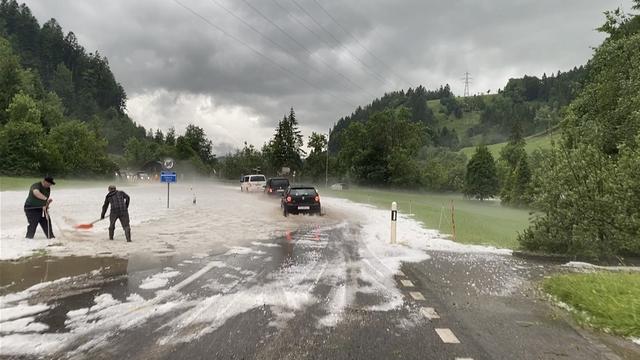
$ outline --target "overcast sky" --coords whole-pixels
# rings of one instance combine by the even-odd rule
[[[464,88],[463,75],[467,70],[472,76],[471,93],[494,91],[503,87],[509,78],[568,70],[587,61],[604,36],[593,30],[604,22],[603,12],[621,6],[628,9],[630,1],[596,0],[364,0],[114,0],[104,1],[66,0],[34,0],[26,2],[41,23],[55,17],[66,32],[73,31],[88,52],[98,51],[108,59],[113,72],[128,94],[128,114],[137,122],[148,128],[167,130],[172,124],[180,133],[189,122],[203,127],[213,141],[219,156],[247,142],[260,146],[271,136],[278,121],[293,106],[306,139],[314,131],[325,133],[338,119],[387,92],[422,85],[431,90],[447,83],[460,96]]]

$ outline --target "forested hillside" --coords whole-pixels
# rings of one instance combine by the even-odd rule
[[[73,32],[64,33],[60,24],[54,18],[40,26],[26,5],[20,5],[15,1],[3,0],[0,4],[0,36],[7,40],[23,72],[28,72],[33,78],[32,89],[25,89],[15,85],[1,90],[0,109],[6,109],[16,93],[21,91],[33,98],[38,99],[49,97],[49,102],[56,102],[50,98],[55,94],[65,117],[79,120],[92,125],[107,141],[109,153],[122,153],[125,141],[131,136],[142,137],[146,134],[144,128],[138,126],[125,114],[126,102],[126,94],[123,88],[116,80],[109,67],[107,59],[98,52],[88,52],[78,42]],[[0,121],[3,125],[8,119],[7,112],[0,112]],[[5,63],[5,70],[16,72],[15,63],[9,69]]]
[[[468,97],[456,97],[451,93],[449,85],[443,86],[433,92],[420,85],[416,88],[388,93],[364,107],[359,107],[350,115],[338,120],[331,132],[330,152],[335,153],[341,149],[341,135],[353,122],[366,122],[373,114],[386,110],[404,107],[410,111],[410,121],[424,124],[430,145],[456,149],[481,144],[492,144],[506,141],[516,123],[520,126],[525,137],[553,128],[559,123],[563,109],[573,100],[584,86],[586,71],[584,65],[565,72],[560,71],[549,76],[543,73],[540,78],[536,76],[526,76],[509,80],[503,89],[492,95],[476,95]]]
[[[477,95],[466,97],[455,97],[448,84],[431,91],[422,86],[389,93],[367,105],[356,109],[351,115],[338,120],[331,132],[329,148],[333,160],[331,168],[334,176],[364,184],[375,185],[399,185],[438,191],[462,191],[464,186],[465,169],[470,152],[458,153],[461,148],[509,141],[512,145],[506,152],[516,151],[517,155],[497,153],[498,189],[503,188],[520,161],[512,159],[527,156],[520,148],[526,146],[525,136],[544,134],[557,127],[568,104],[579,94],[586,80],[586,68],[582,66],[566,72],[558,72],[552,75],[530,76],[509,80],[506,85],[495,94]],[[528,202],[529,197],[511,196],[502,192],[503,198],[517,199],[516,203]],[[527,169],[520,169],[526,173],[531,172],[527,163]],[[528,175],[522,182],[529,183]],[[533,166],[539,162],[534,159]],[[379,131],[380,126],[386,130]]]
[[[0,5],[0,157],[4,160],[0,165],[0,175],[38,175],[43,174],[84,176],[111,175],[121,167],[138,167],[167,155],[184,160],[201,173],[210,173],[216,161],[211,142],[201,128],[190,124],[184,135],[177,136],[173,130],[166,136],[160,131],[147,130],[130,119],[126,112],[126,93],[109,68],[108,60],[98,52],[89,52],[79,43],[73,32],[64,33],[60,24],[53,18],[41,26],[25,4],[20,5],[14,0],[1,0]]]
[[[539,211],[530,229],[520,236],[521,243],[528,249],[547,252],[576,254],[583,256],[640,256],[640,160],[640,14],[626,15],[619,10],[607,13],[607,22],[599,29],[609,36],[596,50],[588,66],[588,82],[576,100],[571,103],[560,127],[560,136],[556,144],[542,160],[539,171],[534,174],[532,190],[533,204]],[[633,8],[640,11],[640,0],[635,0]]]

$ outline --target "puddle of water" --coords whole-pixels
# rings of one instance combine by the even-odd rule
[[[127,259],[112,257],[99,257],[81,256],[59,257],[44,256],[42,257],[35,257],[20,261],[4,261],[0,262],[0,294],[21,291],[41,282],[53,281],[61,278],[80,275],[94,271],[100,271],[101,275],[107,277],[121,275],[127,273],[128,263]]]
[[[18,261],[0,261],[0,295],[24,290],[39,283],[52,281],[62,278],[71,277],[98,271],[100,275],[105,278],[128,274],[135,272],[152,269],[161,269],[167,266],[176,266],[178,262],[185,258],[185,255],[174,254],[170,256],[152,255],[144,253],[135,253],[126,258],[110,256],[79,256],[57,257],[48,256],[34,257]]]

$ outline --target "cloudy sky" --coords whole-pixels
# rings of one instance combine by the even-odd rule
[[[270,137],[279,119],[293,106],[306,137],[313,131],[325,133],[341,117],[387,92],[421,84],[432,89],[448,83],[456,94],[463,95],[463,74],[468,71],[472,75],[471,93],[497,91],[511,77],[547,74],[585,63],[604,36],[593,30],[604,22],[603,11],[618,7],[629,8],[629,0],[351,0],[120,0],[98,1],[72,0],[27,0],[27,4],[41,23],[53,17],[57,19],[65,32],[73,31],[87,51],[98,51],[108,58],[112,71],[127,91],[129,116],[146,127],[165,130],[174,125],[180,133],[189,122],[203,127],[214,142],[218,155],[239,147],[246,141],[259,146]]]

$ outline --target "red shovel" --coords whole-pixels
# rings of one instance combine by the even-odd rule
[[[75,225],[75,228],[78,229],[91,229],[95,223],[99,222],[100,221],[104,219],[98,219],[90,223],[79,224]]]

